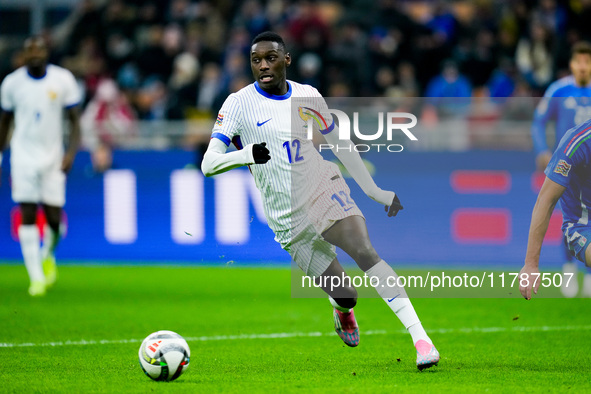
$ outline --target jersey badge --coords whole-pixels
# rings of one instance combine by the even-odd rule
[[[309,121],[315,122],[322,134],[326,134],[332,130],[328,125],[326,121],[322,115],[317,111],[313,109],[308,107],[304,107],[300,106],[298,109],[298,113],[300,117],[307,125]]]
[[[217,118],[215,123],[216,123],[217,126],[221,126],[223,121],[224,115],[222,114],[218,114]]]
[[[562,175],[566,177],[568,177],[569,172],[571,168],[571,165],[566,162],[567,161],[560,159],[554,170],[554,172]]]

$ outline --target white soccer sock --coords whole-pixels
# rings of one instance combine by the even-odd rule
[[[54,252],[57,245],[59,243],[60,237],[59,231],[55,232],[49,225],[44,225],[44,232],[43,243],[41,251],[41,258],[44,259]]]
[[[397,286],[393,279],[390,279],[390,284],[395,286],[388,286],[388,278],[398,278],[394,270],[383,260],[382,260],[365,272],[371,278],[372,276],[378,278],[378,282],[372,280],[372,284],[376,284],[375,288],[378,293],[384,300],[396,315],[411,335],[414,344],[422,339],[432,344],[431,340],[428,336],[423,328],[419,319],[408,297],[404,287]]]
[[[40,246],[39,244],[40,240],[38,229],[36,225],[21,225],[18,230],[19,239],[25,264],[27,270],[31,281],[44,281],[45,279],[42,269],[41,263]]]
[[[345,308],[340,306],[331,296],[329,296],[329,300],[332,306],[338,310],[345,313],[349,312],[350,310],[349,308]]]

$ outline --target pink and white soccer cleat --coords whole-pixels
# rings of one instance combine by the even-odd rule
[[[417,358],[416,362],[417,368],[421,371],[424,369],[429,368],[433,366],[438,364],[440,357],[439,353],[434,345],[430,344],[426,341],[421,339],[415,345],[417,352]]]
[[[335,330],[338,335],[343,341],[347,345],[351,347],[356,347],[359,343],[359,328],[354,315],[353,308],[348,312],[342,312],[334,308],[334,314]]]

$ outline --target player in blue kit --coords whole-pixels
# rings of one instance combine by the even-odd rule
[[[569,252],[579,260],[591,267],[591,226],[589,222],[589,207],[591,203],[591,119],[580,125],[569,130],[561,140],[545,171],[546,177],[539,194],[532,215],[525,262],[520,274],[534,274],[539,273],[539,260],[542,243],[549,224],[550,217],[558,200],[563,214],[562,230],[564,234]],[[537,294],[541,281],[540,277],[534,285],[534,277],[530,276],[525,286],[520,286],[521,295],[530,300],[532,291]],[[562,282],[567,281],[570,277],[565,275]]]
[[[549,147],[546,138],[546,125],[548,121],[555,120],[555,126],[556,144],[560,141],[565,133],[574,126],[591,118],[591,44],[584,42],[579,42],[573,46],[570,67],[572,75],[562,78],[550,85],[535,112],[532,128],[532,135],[536,157],[536,163],[538,170],[543,171],[547,166],[554,150]],[[573,297],[577,295],[579,288],[576,278],[577,264],[566,250],[567,260],[563,267],[563,273],[573,273],[575,276],[568,287],[563,285],[561,291],[565,297]],[[583,295],[591,297],[591,269],[584,277]]]

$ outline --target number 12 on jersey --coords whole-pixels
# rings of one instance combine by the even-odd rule
[[[290,142],[286,140],[283,144],[283,146],[287,151],[288,158],[290,163],[302,161],[304,157],[300,155],[301,142],[297,139],[294,139],[291,143],[291,147],[290,146]],[[292,146],[294,148],[295,152],[295,157],[292,158],[292,154],[291,148]]]
[[[353,208],[354,202],[349,199],[349,197],[346,192],[342,191],[339,191],[339,193],[334,193],[331,197],[331,199],[339,203],[339,205],[344,209],[342,210],[347,211]]]

